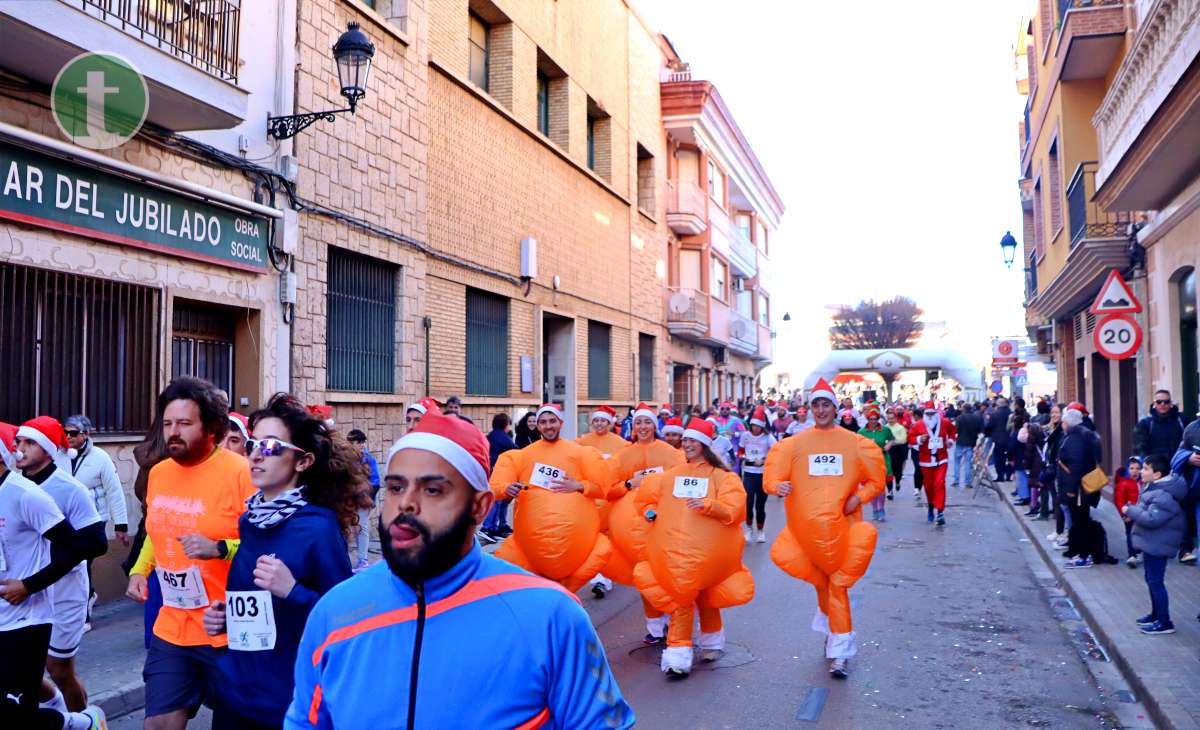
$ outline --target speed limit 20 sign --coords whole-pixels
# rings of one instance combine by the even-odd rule
[[[1093,342],[1096,350],[1106,358],[1117,360],[1126,359],[1136,354],[1142,342],[1143,334],[1142,330],[1134,318],[1126,314],[1115,314],[1104,317],[1096,326],[1093,333]]]

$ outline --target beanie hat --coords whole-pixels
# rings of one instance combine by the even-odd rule
[[[765,410],[761,405],[755,409],[749,422],[752,425],[758,425],[765,428],[767,424],[767,418]]]
[[[653,421],[655,421],[657,417],[651,406],[650,406],[644,402],[640,402],[635,409],[633,413],[633,418],[646,417]]]
[[[231,426],[237,429],[243,438],[249,440],[248,425],[248,421],[247,417],[233,411],[229,411],[228,416]]]
[[[601,417],[610,423],[610,424],[615,422],[616,418],[616,411],[608,405],[600,405],[591,413],[591,421]]]
[[[15,439],[17,431],[17,427],[6,423],[0,422],[0,459],[9,470],[16,470],[14,452],[15,448]]]
[[[711,447],[716,434],[716,430],[714,425],[710,421],[697,419],[693,419],[683,433],[683,438],[690,438]]]
[[[557,404],[544,404],[538,408],[536,412],[536,417],[540,417],[544,413],[550,413],[562,420],[564,420],[563,414],[560,408]]]
[[[838,402],[832,388],[824,378],[819,378],[810,393],[809,398],[810,403],[819,398],[825,398],[836,404]]]
[[[472,424],[457,417],[444,415],[436,411],[426,414],[410,432],[396,441],[388,452],[387,463],[399,452],[406,449],[416,449],[431,452],[445,459],[455,470],[459,472],[473,489],[480,492],[488,491],[489,457],[489,445],[481,431]]]
[[[863,416],[867,418],[875,417],[878,418],[881,416],[881,409],[877,403],[872,403],[865,406],[863,410]]]
[[[70,474],[70,461],[77,456],[77,452],[69,447],[65,432],[58,420],[52,417],[43,415],[26,421],[17,431],[16,435],[33,441],[48,453],[58,467]]]
[[[662,428],[662,432],[665,434],[670,433],[676,433],[681,434],[685,433],[681,418],[671,418],[666,420]]]

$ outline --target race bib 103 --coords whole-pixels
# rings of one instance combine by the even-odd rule
[[[540,463],[535,463],[529,479],[529,485],[547,489],[551,487],[552,483],[566,477],[565,471],[560,468]]]
[[[809,476],[843,476],[843,458],[841,454],[810,454],[808,458],[809,460]]]
[[[708,494],[709,478],[689,477],[680,476],[675,479],[673,491],[673,496],[680,498],[703,498]]]
[[[276,641],[276,628],[273,615],[273,607],[271,595],[267,590],[256,591],[226,591],[226,618],[228,642],[229,649],[237,651],[268,651],[274,648]]]

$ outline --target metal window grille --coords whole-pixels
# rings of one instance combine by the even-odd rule
[[[478,290],[468,289],[466,297],[466,338],[467,360],[466,389],[470,395],[504,396],[508,394],[508,314],[509,299]]]
[[[396,334],[396,265],[333,247],[329,247],[327,274],[328,278],[327,335],[327,388],[336,391],[391,393],[394,389]]]
[[[600,322],[588,321],[588,398],[593,399],[606,399],[610,397],[611,391],[611,326]]]
[[[650,335],[639,334],[639,351],[638,355],[639,375],[639,400],[648,401],[654,398],[654,390],[653,386],[655,337]]]
[[[233,380],[234,364],[234,323],[225,312],[198,306],[176,303],[172,319],[172,377],[191,376],[206,379],[232,396],[235,392]]]
[[[75,413],[87,413],[99,433],[135,433],[147,431],[152,420],[158,367],[159,291],[149,287],[0,262],[0,362],[0,420],[17,424],[42,413],[62,418]]]

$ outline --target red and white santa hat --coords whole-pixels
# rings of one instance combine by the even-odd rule
[[[669,403],[663,403],[659,408],[659,412],[668,414],[668,416],[673,415],[673,411]]]
[[[644,417],[648,418],[652,421],[656,421],[657,415],[653,410],[652,407],[644,402],[640,402],[635,409],[633,413],[633,418]]]
[[[70,462],[77,454],[76,450],[70,448],[64,429],[60,422],[52,417],[43,415],[26,421],[17,431],[16,436],[34,441],[51,456],[56,466],[70,474]]]
[[[683,434],[685,431],[680,418],[671,418],[666,420],[662,428],[662,432],[665,434],[670,433],[674,433]]]
[[[600,405],[591,413],[591,420],[601,418],[609,422],[610,424],[616,422],[616,410],[606,405]]]
[[[824,378],[819,378],[811,390],[809,396],[809,404],[819,398],[825,398],[836,404],[838,400],[832,388]]]
[[[930,400],[924,404],[924,411],[926,414],[933,413],[937,413],[937,405],[934,401]]]
[[[9,470],[16,471],[14,452],[15,450],[15,438],[18,430],[16,426],[6,423],[0,422],[0,460]]]
[[[755,407],[755,409],[749,422],[752,425],[758,425],[764,428],[767,426],[767,418],[765,409],[761,406]]]
[[[690,438],[711,447],[716,436],[716,427],[709,420],[692,419],[683,433],[683,438]]]
[[[429,397],[425,397],[414,403],[410,404],[407,410],[415,410],[423,416],[429,414],[441,414],[440,407],[436,399]]]
[[[562,420],[564,420],[563,412],[557,404],[549,403],[551,404],[544,404],[537,409],[535,417],[539,417],[544,413],[550,413]]]
[[[733,409],[734,405],[731,401],[724,401],[719,404],[719,408],[726,409]]]
[[[427,413],[410,432],[396,441],[388,452],[387,463],[399,452],[406,449],[417,449],[431,452],[445,459],[478,492],[488,491],[489,457],[489,445],[481,431],[472,424],[462,419],[435,411]]]
[[[235,428],[241,435],[244,440],[249,440],[248,422],[248,418],[242,414],[231,411],[228,414],[231,427]]]

